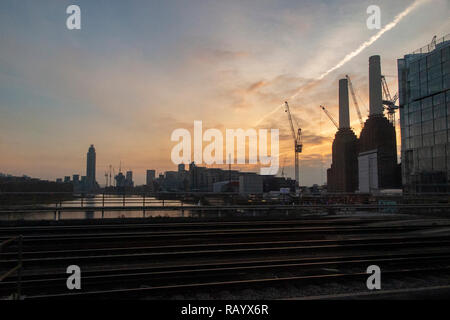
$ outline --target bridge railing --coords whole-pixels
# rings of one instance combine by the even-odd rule
[[[45,220],[51,219],[55,220],[68,219],[80,219],[80,212],[86,213],[86,218],[93,219],[103,219],[105,216],[119,218],[135,218],[153,216],[160,216],[162,213],[183,217],[187,214],[193,217],[199,217],[229,215],[288,215],[295,215],[307,213],[326,213],[330,214],[343,213],[347,213],[351,214],[360,212],[367,213],[382,213],[386,214],[405,213],[413,214],[420,213],[450,213],[450,204],[403,204],[385,203],[383,204],[313,204],[291,205],[205,205],[175,206],[167,205],[163,206],[145,205],[140,204],[123,207],[122,205],[114,206],[100,206],[84,207],[78,206],[46,207],[42,207],[6,209],[0,209],[0,222],[4,216],[9,220],[15,220],[13,216],[17,213],[21,219],[25,219],[36,214],[47,214]]]
[[[109,206],[116,206],[121,205],[124,207],[131,205],[135,205],[142,204],[143,206],[148,205],[155,205],[159,206],[172,205],[183,205],[183,200],[169,199],[159,199],[154,197],[153,195],[149,196],[145,194],[140,195],[130,194],[117,195],[105,194],[97,194],[93,195],[87,194],[59,193],[0,193],[0,208],[10,208],[19,207],[23,208],[40,206],[59,207],[66,206],[95,207],[100,206],[104,207]],[[8,201],[2,201],[2,197],[4,199],[8,198]]]

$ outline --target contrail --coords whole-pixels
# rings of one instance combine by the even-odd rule
[[[387,24],[368,40],[364,42],[355,50],[346,55],[345,57],[334,66],[329,69],[323,73],[317,78],[312,80],[307,84],[299,88],[299,90],[286,100],[290,100],[294,98],[303,91],[305,86],[310,85],[322,79],[330,73],[344,65],[355,57],[381,37],[384,33],[390,30],[396,26],[400,21],[412,11],[422,4],[430,0],[416,0],[402,12],[395,16],[393,21]],[[260,119],[254,126],[257,126],[268,117],[278,111],[284,104],[283,103],[267,114]]]
[[[357,49],[352,52],[348,54],[337,64],[319,76],[316,80],[320,80],[333,71],[342,66],[356,56],[361,52],[372,44],[382,36],[386,32],[390,30],[396,26],[399,22],[413,10],[420,5],[425,2],[430,0],[417,0],[395,17],[394,20],[382,28],[378,33],[374,35],[368,40],[361,44]]]

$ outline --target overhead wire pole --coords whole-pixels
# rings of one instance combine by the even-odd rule
[[[281,177],[285,178],[283,177],[285,177],[284,170],[285,166],[286,158],[283,158],[282,168],[281,173]]]
[[[109,165],[109,185],[111,188],[112,184],[112,165]]]
[[[289,106],[287,100],[285,103],[285,111],[288,115],[289,122],[293,139],[294,141],[294,152],[295,160],[294,164],[295,168],[294,169],[295,173],[296,189],[300,188],[299,187],[299,155],[302,151],[301,132],[301,128],[298,128],[296,133],[293,121],[293,118],[290,111]]]
[[[362,129],[364,125],[363,119],[360,110],[359,105],[357,101],[356,96],[350,77],[347,75],[345,76],[348,81],[348,86],[349,86],[352,97],[357,114],[360,122],[361,128]]]

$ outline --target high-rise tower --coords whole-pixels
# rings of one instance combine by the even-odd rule
[[[450,194],[450,33],[444,37],[398,60],[399,103],[401,134],[402,170],[404,193],[435,193]]]
[[[95,149],[93,145],[91,145],[88,151],[87,156],[86,178],[87,190],[90,191],[94,190],[97,184],[96,181],[96,153]]]

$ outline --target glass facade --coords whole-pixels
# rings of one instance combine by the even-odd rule
[[[450,41],[443,41],[427,53],[409,54],[398,60],[400,116],[402,151],[402,180],[405,192],[417,193],[422,192],[440,192],[445,193],[450,192],[450,58]]]

